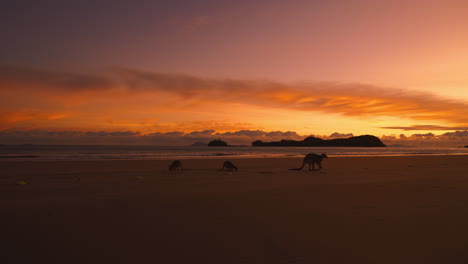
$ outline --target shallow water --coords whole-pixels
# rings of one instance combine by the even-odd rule
[[[73,160],[106,159],[161,159],[165,160],[176,159],[196,159],[217,158],[224,159],[228,157],[237,158],[262,158],[285,157],[299,157],[311,152],[318,153],[326,152],[328,156],[390,156],[423,155],[468,155],[468,148],[430,147],[374,147],[370,148],[360,147],[201,147],[181,146],[177,147],[171,146],[100,146],[78,145],[4,145],[0,147],[0,160],[20,160],[24,159],[45,160]]]

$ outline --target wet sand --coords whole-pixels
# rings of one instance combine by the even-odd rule
[[[324,161],[323,171],[288,171],[302,163],[300,158],[268,159],[230,159],[241,169],[237,172],[218,172],[224,160],[183,160],[183,166],[190,170],[169,173],[167,169],[168,161],[0,161],[0,218],[2,250],[0,262],[5,263],[468,263],[468,156],[426,156],[418,157],[332,157]],[[17,184],[21,180],[27,184]]]

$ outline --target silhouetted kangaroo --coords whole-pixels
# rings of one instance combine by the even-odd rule
[[[307,162],[309,166],[309,170],[310,170],[314,169],[315,162],[316,163],[317,163],[319,167],[319,169],[322,169],[322,167],[321,163],[323,159],[324,158],[328,158],[328,156],[324,153],[323,153],[320,155],[313,153],[308,153],[304,158],[302,166],[300,168],[296,168],[290,169],[288,170],[302,170]],[[312,169],[311,168],[312,165]]]
[[[172,162],[170,166],[169,164],[169,171],[183,170],[182,167],[181,161],[180,160],[176,160]]]
[[[238,171],[238,169],[233,163],[229,161],[225,161],[223,165],[223,168],[220,170],[233,170]]]

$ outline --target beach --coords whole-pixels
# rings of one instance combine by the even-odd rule
[[[352,157],[331,157],[325,160],[321,171],[290,171],[302,165],[302,158],[229,159],[240,168],[237,172],[220,171],[224,159],[202,159],[182,160],[183,172],[168,172],[169,160],[1,161],[0,192],[0,216],[2,248],[1,263],[468,263],[468,156],[446,155],[422,156]]]

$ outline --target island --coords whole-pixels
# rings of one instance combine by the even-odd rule
[[[214,140],[210,142],[209,141],[208,146],[227,146],[229,145],[225,142],[221,140]]]
[[[312,137],[308,137],[301,141],[291,140],[284,140],[272,142],[263,142],[259,140],[252,143],[252,146],[281,146],[304,147],[330,147],[328,146],[337,147],[387,147],[380,139],[374,136],[370,135],[362,135],[348,138],[344,138],[325,140],[320,138]]]

